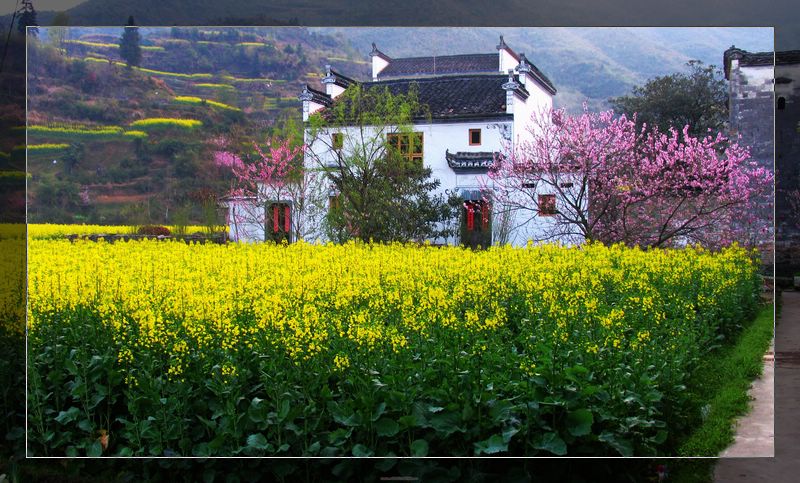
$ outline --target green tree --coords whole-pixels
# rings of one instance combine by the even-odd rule
[[[340,95],[331,107],[309,117],[310,142],[307,153],[326,174],[337,194],[332,198],[326,222],[329,237],[337,242],[357,237],[362,240],[389,241],[421,241],[451,236],[447,221],[452,215],[452,210],[442,195],[434,194],[441,182],[431,178],[431,170],[422,164],[423,133],[414,133],[413,120],[429,116],[427,106],[419,104],[416,88],[413,84],[406,94],[391,94],[387,88],[374,87],[366,89],[354,84]]]
[[[140,42],[140,35],[138,29],[135,25],[133,16],[129,16],[128,22],[120,39],[119,49],[120,55],[125,61],[128,67],[139,66],[141,61],[142,56]]]
[[[609,103],[616,112],[630,117],[637,112],[637,124],[640,128],[643,123],[657,127],[661,131],[666,133],[671,125],[679,129],[688,124],[690,128],[689,132],[692,136],[703,137],[708,134],[709,129],[715,133],[722,130],[728,118],[727,101],[727,87],[720,71],[714,65],[708,66],[697,60],[687,62],[689,72],[656,77],[648,81],[642,86],[634,87],[631,94],[615,98],[609,99]]]

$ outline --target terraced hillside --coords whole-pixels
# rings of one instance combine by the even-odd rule
[[[327,62],[364,77],[369,74],[367,62],[340,39],[297,29],[213,29],[182,28],[142,29],[142,61],[138,67],[128,68],[118,52],[121,29],[69,28],[60,42],[55,30],[43,28],[41,38],[29,48],[28,105],[29,216],[31,222],[144,223],[170,223],[176,215],[199,223],[211,214],[201,206],[224,192],[228,184],[226,174],[212,163],[215,144],[222,136],[247,145],[253,141],[263,142],[276,130],[298,125],[300,105],[296,97],[305,82],[316,83]],[[23,159],[25,150],[20,145],[5,155]]]

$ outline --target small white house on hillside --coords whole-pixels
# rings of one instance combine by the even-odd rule
[[[326,66],[326,74],[322,81],[325,90],[318,90],[306,85],[299,97],[302,102],[303,121],[307,121],[311,114],[330,107],[349,86],[358,83],[364,88],[386,86],[392,94],[406,93],[412,84],[416,85],[419,102],[428,106],[430,114],[425,120],[415,121],[412,134],[388,134],[391,141],[410,159],[418,159],[432,170],[432,177],[440,181],[441,195],[458,194],[464,199],[460,235],[451,240],[430,240],[435,243],[482,245],[501,242],[522,246],[537,235],[550,220],[546,212],[530,219],[504,217],[504,229],[495,219],[500,207],[490,207],[480,190],[487,187],[486,175],[497,154],[527,139],[533,112],[551,109],[556,89],[550,80],[521,53],[515,53],[501,38],[495,53],[402,58],[391,58],[372,44],[372,81],[358,82]],[[306,166],[312,169],[325,160],[327,148],[331,162],[335,159],[335,149],[348,149],[335,141],[337,136],[342,137],[342,132],[326,132],[321,135],[332,137],[320,144],[320,138],[310,139],[307,132],[308,152],[316,153],[313,157],[306,155]],[[556,208],[554,194],[539,192],[540,206]],[[281,229],[285,213],[280,213],[278,221],[271,227]],[[306,241],[325,241],[324,235],[318,234]],[[331,189],[324,190],[333,202],[337,194]],[[415,136],[414,142],[410,139],[394,139],[400,136]],[[284,202],[280,207],[283,212],[291,211]],[[251,238],[264,239],[260,233]],[[509,234],[508,226],[515,228]]]

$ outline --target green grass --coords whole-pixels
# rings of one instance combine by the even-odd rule
[[[694,432],[678,447],[676,456],[717,456],[734,441],[734,425],[736,418],[743,415],[748,411],[750,398],[748,392],[752,381],[762,373],[763,357],[769,346],[773,336],[773,304],[764,307],[752,322],[745,326],[734,344],[726,345],[708,356],[698,368],[690,385],[697,401],[707,401],[706,416]],[[686,483],[711,482],[715,459],[676,461],[672,464],[671,481]]]
[[[700,400],[709,401],[709,409],[703,423],[680,447],[677,453],[681,456],[716,456],[734,441],[733,422],[737,417],[746,413],[749,405],[748,391],[752,381],[762,373],[763,365],[763,356],[768,348],[773,336],[773,305],[768,305],[760,311],[755,320],[745,327],[735,345],[727,346],[712,354],[702,363],[696,372],[697,384],[692,384]]]

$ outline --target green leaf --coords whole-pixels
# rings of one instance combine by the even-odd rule
[[[549,432],[542,435],[538,442],[533,446],[537,449],[548,451],[556,455],[561,456],[565,455],[567,452],[567,448],[564,440],[560,438],[558,434],[553,432]]]
[[[68,446],[65,451],[66,456],[69,457],[76,457],[78,456],[78,452],[76,447],[74,446]]]
[[[203,442],[198,444],[192,448],[192,455],[198,457],[206,457],[211,455],[211,450],[207,443]]]
[[[264,450],[269,448],[269,444],[266,438],[263,434],[259,433],[255,433],[247,437],[247,446],[255,449]]]
[[[383,414],[385,412],[386,404],[385,402],[381,402],[375,409],[372,414],[371,419],[372,423],[378,420]]]
[[[430,426],[443,436],[446,437],[455,432],[463,432],[464,430],[458,424],[460,421],[459,415],[453,412],[444,412],[442,413],[436,414],[429,419]]]
[[[102,456],[102,446],[100,442],[101,441],[94,441],[87,450],[87,456],[92,457],[98,457]]]
[[[612,433],[604,432],[599,436],[599,440],[607,443],[618,452],[623,456],[633,456],[633,448],[631,442],[623,438],[619,438]]]
[[[494,454],[509,450],[508,449],[508,443],[504,441],[504,436],[496,434],[486,440],[474,443],[476,455],[479,455],[483,453],[488,454]]]
[[[386,437],[390,437],[396,435],[400,430],[399,424],[395,421],[389,418],[384,417],[376,421],[374,425],[375,430],[378,436]]]
[[[593,416],[591,411],[586,409],[579,409],[568,413],[566,420],[567,422],[567,429],[570,434],[574,436],[584,436],[590,433],[593,422]]]
[[[285,399],[281,401],[280,406],[278,412],[278,420],[282,421],[283,420],[288,416],[290,408],[290,401],[287,399]]]
[[[423,439],[418,439],[413,441],[410,446],[411,456],[418,457],[422,457],[427,456],[429,448],[428,442]]]
[[[328,434],[329,443],[335,446],[340,446],[349,438],[352,433],[353,429],[351,428],[346,429],[344,428],[339,428],[333,431]]]
[[[133,452],[131,448],[127,447],[124,447],[119,450],[118,455],[118,456],[123,457],[128,457],[133,456]]]
[[[374,453],[362,444],[358,444],[353,447],[352,452],[353,456],[358,457],[365,457],[372,456]]]
[[[658,445],[659,445],[663,444],[666,440],[669,433],[665,430],[660,430],[653,439],[654,443]]]
[[[92,432],[93,428],[92,422],[87,419],[83,419],[78,423],[78,427],[82,430],[86,432]]]
[[[77,407],[71,407],[66,411],[61,411],[55,419],[58,423],[63,424],[67,424],[75,420],[78,416],[80,412]]]
[[[311,455],[315,455],[319,453],[321,447],[321,443],[318,441],[316,441],[313,443],[307,448],[306,453]]]

